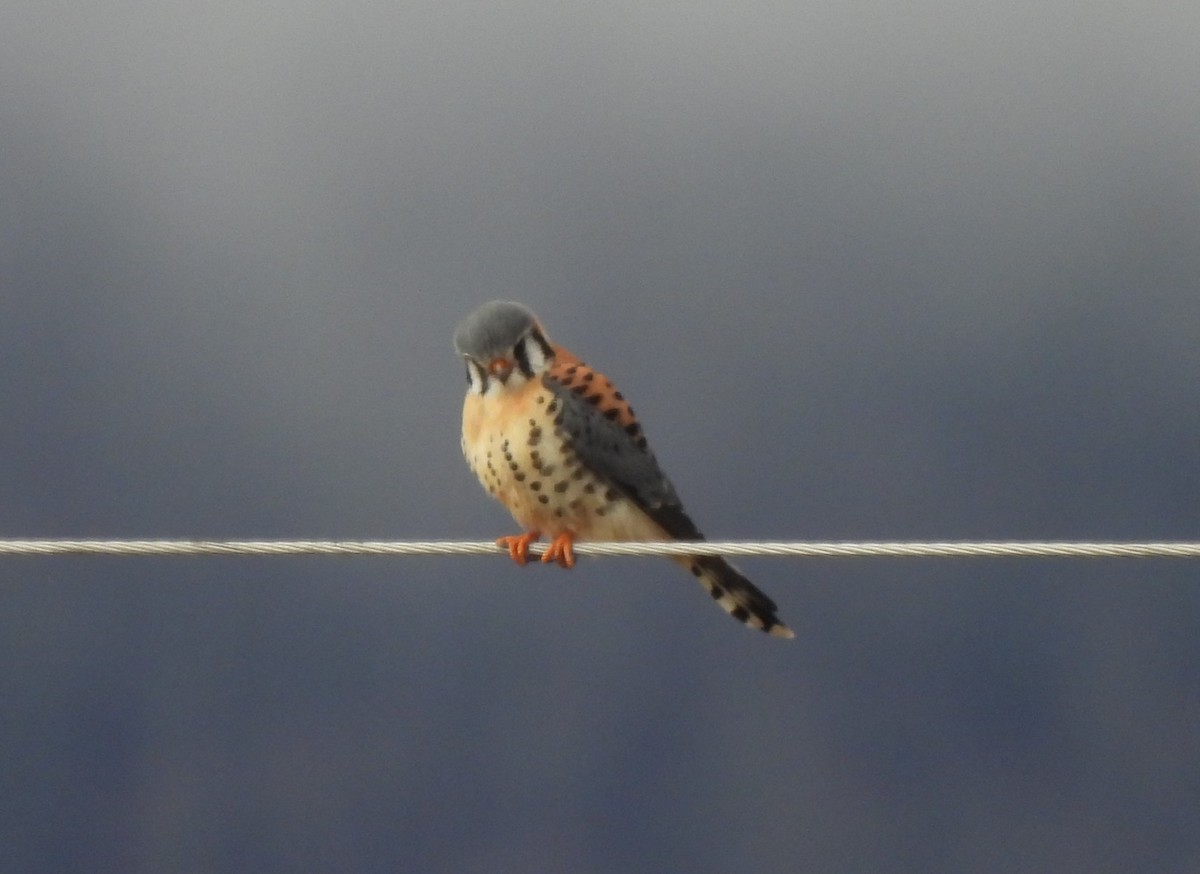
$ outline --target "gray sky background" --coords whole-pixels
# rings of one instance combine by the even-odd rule
[[[515,530],[469,475],[457,448],[463,374],[449,343],[456,320],[482,301],[503,296],[530,304],[555,338],[613,378],[636,407],[659,457],[701,527],[713,537],[791,539],[1197,539],[1200,523],[1200,13],[1190,4],[1081,3],[350,3],[6,3],[0,25],[0,536],[486,538]],[[1200,569],[1194,561],[743,561],[798,636],[788,644],[743,631],[665,561],[589,560],[570,574],[493,559],[8,559],[0,561],[0,867],[6,870],[604,872],[787,870],[1190,872],[1200,867]]]

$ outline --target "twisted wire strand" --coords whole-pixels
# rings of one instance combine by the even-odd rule
[[[800,557],[1064,557],[1119,558],[1137,557],[1200,558],[1200,542],[946,541],[914,542],[906,541],[826,542],[757,541],[705,541],[701,542],[578,542],[574,547],[576,554],[595,556],[702,555]],[[503,554],[506,550],[490,541],[275,540],[0,539],[0,555],[109,555],[132,556],[210,555],[274,556],[287,555],[474,555]],[[530,554],[542,555],[545,544],[532,544]]]

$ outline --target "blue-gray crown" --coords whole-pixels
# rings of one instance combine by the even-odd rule
[[[516,343],[535,323],[535,316],[528,308],[518,303],[507,301],[492,301],[477,308],[461,321],[454,334],[454,345],[457,352],[478,362],[485,363],[496,357],[510,354]]]

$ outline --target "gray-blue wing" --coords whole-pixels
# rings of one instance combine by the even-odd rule
[[[556,425],[562,428],[575,453],[587,467],[630,498],[650,517],[674,537],[687,540],[704,539],[684,510],[673,486],[659,466],[628,403],[605,377],[583,364],[571,362],[555,366],[543,376],[543,383],[554,395]]]

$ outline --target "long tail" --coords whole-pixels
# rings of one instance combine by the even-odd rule
[[[793,638],[794,634],[776,615],[777,605],[729,562],[718,556],[682,556],[674,559],[692,574],[705,588],[716,602],[733,617],[748,626],[781,638]]]

